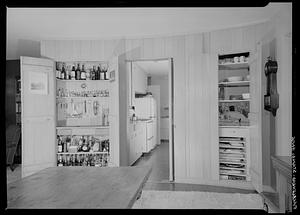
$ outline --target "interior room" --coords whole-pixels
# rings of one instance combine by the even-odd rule
[[[169,119],[169,71],[171,71],[169,60],[154,60],[132,61],[132,81],[134,88],[133,90],[135,93],[134,99],[138,99],[145,95],[151,95],[155,101],[156,105],[156,112],[154,120],[157,120],[153,127],[156,131],[153,132],[153,138],[155,143],[151,150],[147,151],[137,158],[137,159],[133,165],[140,165],[146,162],[152,161],[152,170],[150,175],[148,181],[160,182],[167,181],[173,177],[170,174],[169,167],[170,169],[169,160],[173,155],[170,155],[169,144],[169,125],[171,122]],[[140,104],[136,101],[132,103],[135,107],[135,114],[138,119],[141,111]],[[144,83],[144,86],[136,86],[140,84]]]
[[[293,211],[296,206],[294,193],[292,165],[295,152],[292,99],[295,95],[295,83],[293,78],[292,61],[294,54],[292,43],[292,3],[270,3],[262,7],[192,8],[188,7],[144,8],[81,8],[75,7],[49,8],[7,7],[5,100],[6,154],[6,181],[4,198],[8,209],[25,208],[49,208],[62,209],[99,208],[216,209],[245,209],[264,210],[271,213]]]

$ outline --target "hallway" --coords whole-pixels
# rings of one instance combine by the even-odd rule
[[[135,162],[133,166],[147,165],[151,165],[152,166],[152,170],[147,182],[168,182],[169,180],[169,142],[167,141],[161,141],[161,144],[155,147],[151,152],[147,154],[143,154],[143,156],[138,159],[136,163]]]

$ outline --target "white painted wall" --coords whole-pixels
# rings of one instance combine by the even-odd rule
[[[88,40],[111,39],[171,36],[196,33],[247,25],[266,21],[279,10],[282,4],[276,3],[271,3],[265,7],[257,8],[252,8],[248,7],[242,8],[161,8],[7,8],[7,48],[6,59],[18,59],[21,54],[26,53],[27,56],[31,56],[31,48],[18,45],[24,40],[35,41],[55,39]]]
[[[186,129],[187,121],[187,109],[189,106],[188,92],[189,86],[186,74],[190,69],[188,65],[191,56],[196,56],[202,53],[208,53],[229,52],[254,48],[256,43],[262,38],[270,23],[263,23],[255,25],[246,26],[239,28],[221,30],[200,34],[194,34],[177,36],[150,38],[128,39],[125,40],[125,51],[137,50],[125,56],[128,59],[152,59],[172,57],[174,60],[174,82],[175,86],[174,93],[174,124],[176,125],[174,135],[175,143],[175,178],[188,179],[189,175],[190,167],[187,162],[191,150],[187,137],[188,133]],[[280,98],[280,105],[277,118],[278,122],[276,142],[278,154],[284,155],[290,150],[289,143],[289,139],[291,131],[291,92],[290,88],[285,86],[291,86],[290,81],[291,81],[290,58],[286,57],[286,46],[281,42],[278,46],[277,55],[279,64],[282,70],[289,70],[288,75],[278,74],[278,90]],[[82,45],[78,49],[83,48],[76,57],[87,57],[92,56],[101,60],[111,54],[117,44],[113,40],[104,41],[99,40],[98,42],[92,41],[81,41]],[[284,14],[290,10],[284,9],[279,16],[274,18],[271,23],[277,30],[276,36],[281,39],[277,41],[285,41],[282,38],[288,31],[290,23],[288,19],[291,16]],[[53,53],[59,53],[61,59],[69,55],[62,50],[68,50],[69,45],[62,45],[69,42],[61,41],[57,42],[47,41],[53,45]],[[194,68],[191,72],[195,73],[198,68]],[[197,112],[188,114],[199,114]],[[61,46],[65,47],[60,50]]]
[[[291,156],[291,149],[292,127],[292,19],[291,21],[292,7],[287,5],[281,9],[279,13],[271,19],[269,27],[270,29],[274,29],[274,36],[276,39],[276,59],[278,63],[277,82],[277,89],[279,96],[279,108],[278,108],[275,120],[275,129],[276,133],[275,142],[275,151],[276,155],[281,156]]]
[[[161,116],[168,116],[168,110],[163,108],[169,106],[169,98],[168,81],[168,75],[165,76],[151,76],[151,84],[154,85],[159,85],[160,87],[160,110]]]
[[[145,71],[138,65],[134,62],[133,61],[132,68],[132,88],[135,94],[136,93],[143,93],[145,94],[147,90],[147,78],[146,71]]]

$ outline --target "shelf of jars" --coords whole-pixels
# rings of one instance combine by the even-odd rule
[[[108,68],[108,62],[88,61],[79,61],[77,62],[56,62],[56,78],[57,80],[70,81],[76,81],[88,80],[86,81],[93,80],[109,81]]]
[[[110,157],[109,128],[110,128],[109,117],[110,91],[110,82],[108,72],[108,63],[95,61],[79,61],[75,62],[56,62],[56,93],[57,125],[56,129],[57,137],[57,166],[108,166]]]
[[[249,67],[249,52],[245,52],[243,53],[237,53],[233,54],[221,55],[219,57],[219,61],[218,63],[219,69],[226,70],[244,69],[248,69]]]
[[[57,165],[60,166],[107,166],[109,162],[110,154],[109,155],[110,145],[109,140],[107,137],[92,135],[57,135]]]
[[[232,99],[234,100],[219,100],[220,103],[225,103],[240,102],[250,102],[250,99],[240,99],[242,100],[236,99],[238,100]]]
[[[57,126],[56,129],[61,130],[76,129],[76,128],[81,129],[108,129],[110,128],[109,125],[105,126],[99,125],[101,126],[92,126],[88,125],[84,126],[80,126],[76,125],[78,126]]]
[[[249,68],[249,64],[248,61],[244,61],[246,62],[229,62],[219,63],[219,69],[242,69]]]
[[[109,164],[110,158],[108,154],[62,154],[58,154],[57,157],[57,166],[88,166],[101,167],[105,167],[109,166]]]

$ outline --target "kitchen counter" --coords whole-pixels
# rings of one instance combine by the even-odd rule
[[[135,167],[60,167],[51,167],[43,170],[17,181],[11,183],[7,185],[7,207],[10,209],[23,208],[38,209],[57,209],[62,208],[66,209],[71,208],[71,209],[116,208],[131,208],[141,191],[144,184],[148,178],[152,168],[148,166],[137,166]]]

